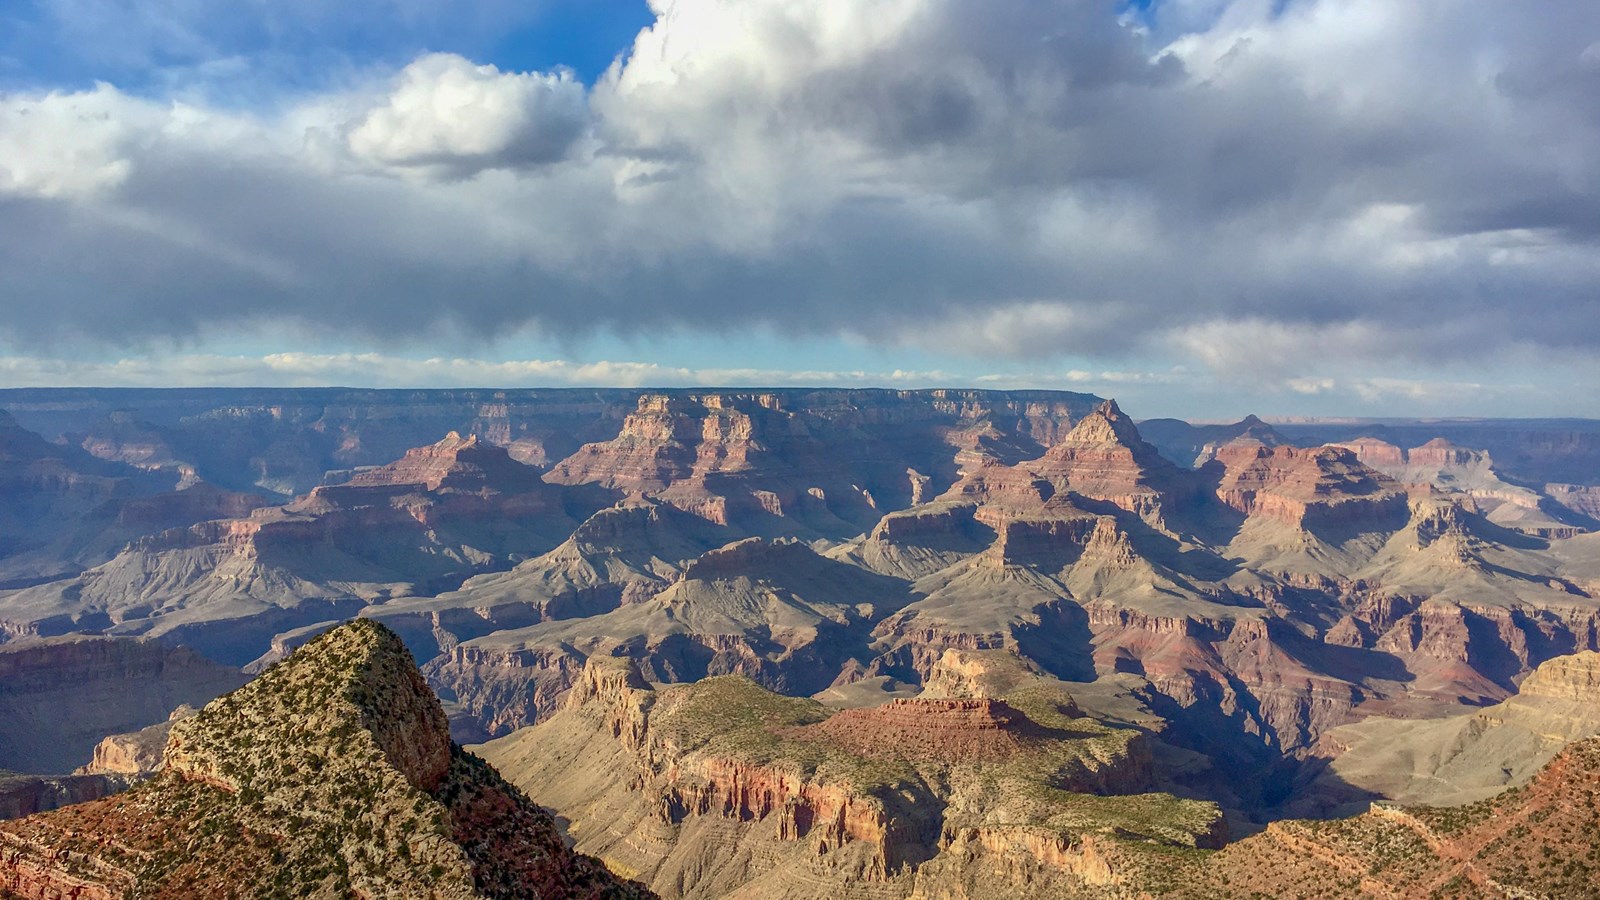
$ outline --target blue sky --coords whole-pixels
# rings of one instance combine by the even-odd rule
[[[1122,398],[1140,415],[1345,414],[1600,414],[1591,386],[1600,376],[1600,196],[1600,7],[1578,0],[1514,8],[1488,0],[992,0],[745,0],[449,2],[434,0],[13,0],[0,18],[0,384],[340,383],[689,383],[968,384],[1089,390]],[[624,53],[620,78],[600,77]]]
[[[323,89],[353,69],[402,66],[423,52],[448,52],[518,71],[567,67],[592,83],[654,18],[643,0],[537,0],[521,3],[462,4],[419,2],[324,4],[289,0],[285,3],[160,0],[11,0],[0,11],[0,81],[7,89],[88,87],[105,80],[129,91],[159,96],[204,78],[203,67],[230,65],[230,87],[249,78],[253,97]]]

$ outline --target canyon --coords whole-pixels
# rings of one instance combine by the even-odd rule
[[[1061,896],[1184,895],[1163,871],[1215,888],[1248,846],[1264,860],[1307,837],[1296,819],[1366,814],[1360,835],[1389,829],[1398,809],[1471,806],[1536,783],[1592,734],[1600,630],[1600,424],[1576,420],[1138,423],[1112,400],[1063,392],[833,390],[209,391],[0,390],[0,664],[31,658],[32,674],[0,683],[22,737],[6,738],[17,815],[163,780],[190,719],[172,715],[295,662],[326,633],[353,618],[403,642],[455,742],[471,745],[532,799],[556,811],[577,847],[664,896]]]

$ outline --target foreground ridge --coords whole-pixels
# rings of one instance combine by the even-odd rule
[[[481,760],[451,743],[443,712],[396,634],[378,623],[357,620],[330,631],[250,683],[173,726],[160,774],[123,795],[5,824],[0,831],[0,892],[29,898],[126,896],[598,897],[641,897],[649,893],[612,877],[599,863],[567,850],[553,821]]]
[[[1391,897],[1501,898],[1506,897],[1600,898],[1600,849],[1594,838],[1600,831],[1600,738],[1571,743],[1529,783],[1476,803],[1453,807],[1411,807],[1381,803],[1362,816],[1326,822],[1289,821],[1273,824],[1263,833],[1233,845],[1209,859],[1181,896],[1201,898],[1266,897],[1286,898]]]

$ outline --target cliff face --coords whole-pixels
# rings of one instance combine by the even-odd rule
[[[1393,527],[1406,516],[1407,502],[1405,493],[1395,483],[1361,463],[1355,454],[1342,448],[1329,447],[1306,449],[1284,446],[1272,447],[1252,441],[1231,443],[1218,449],[1213,457],[1222,470],[1215,493],[1225,505],[1247,516],[1265,516],[1295,527],[1313,530],[1339,525],[1376,530]]]
[[[183,704],[200,705],[244,683],[242,674],[209,661],[188,650],[140,640],[83,637],[53,639],[0,647],[0,768],[24,772],[63,774],[90,762],[96,744],[107,734],[129,732],[167,719],[169,712]]]
[[[0,772],[0,820],[17,819],[75,804],[101,799],[126,788],[129,782],[125,777],[100,774],[79,774],[64,776],[20,775]]]
[[[481,762],[450,743],[442,711],[397,637],[376,623],[356,622],[328,632],[246,686],[173,726],[160,775],[119,796],[8,824],[0,832],[0,887],[26,897],[78,891],[70,896],[292,894],[461,897],[536,896],[627,896],[640,894],[592,861],[567,851],[551,819]]]
[[[978,459],[963,471],[963,478],[945,495],[951,499],[975,500],[997,513],[1022,514],[1050,513],[1074,496],[1081,500],[1098,501],[1154,521],[1160,519],[1163,506],[1188,501],[1194,487],[1188,478],[1141,437],[1133,422],[1111,401],[1106,401],[1087,415],[1039,458],[1008,465],[997,459]]]
[[[590,444],[554,466],[547,478],[562,484],[592,483],[633,493],[648,493],[720,525],[736,524],[757,531],[775,527],[774,519],[791,529],[838,538],[860,533],[886,512],[928,498],[935,482],[950,482],[953,452],[1007,455],[1057,435],[1089,408],[1087,396],[1056,394],[1033,399],[973,391],[928,391],[924,392],[836,392],[801,395],[786,392],[643,395],[614,440]]]
[[[817,703],[776,696],[740,678],[727,677],[653,691],[626,660],[594,659],[587,665],[560,713],[543,724],[484,746],[485,756],[571,821],[579,846],[644,879],[665,896],[708,897],[735,891],[785,897],[821,897],[871,884],[875,896],[911,896],[914,891],[949,890],[982,864],[1035,871],[1042,885],[1122,882],[1119,841],[1102,842],[1092,834],[1106,830],[1169,847],[1213,844],[1220,828],[1214,808],[1161,795],[1120,796],[1148,788],[1150,755],[1140,734],[1083,718],[1058,682],[1033,676],[1011,684],[1008,698],[898,700],[886,706],[831,713]]]

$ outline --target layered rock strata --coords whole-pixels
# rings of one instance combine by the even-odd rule
[[[777,696],[735,676],[654,691],[624,659],[591,659],[561,712],[543,724],[487,745],[482,753],[570,821],[579,846],[644,879],[665,896],[706,897],[738,892],[787,897],[908,896],[935,883],[949,887],[983,864],[1027,868],[1046,886],[1122,883],[1136,869],[1123,850],[1214,844],[1219,825],[1214,808],[1155,794],[1118,795],[1148,786],[1150,758],[1139,734],[1068,715],[1077,711],[1058,683],[1037,679],[1013,690],[1010,698],[912,700],[832,714],[816,703]],[[1104,833],[1125,835],[1132,843],[1102,838]]]

